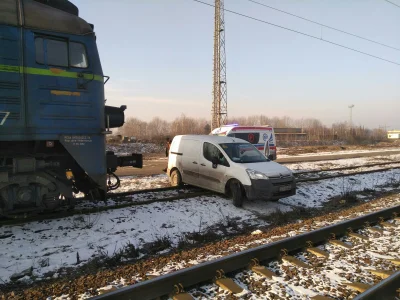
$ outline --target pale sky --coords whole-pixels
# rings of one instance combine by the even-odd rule
[[[371,127],[386,126],[390,129],[400,129],[400,65],[392,64],[326,43],[225,12],[226,28],[227,76],[228,98],[228,116],[245,116],[261,114],[271,117],[284,115],[296,118],[316,118],[328,125],[334,122],[347,121],[349,117],[349,105],[354,103],[353,124]],[[128,106],[126,115],[147,121],[156,116],[170,121],[184,113],[188,116],[210,118],[212,99],[213,38],[214,12],[213,8],[188,0],[71,0],[80,8],[80,16],[94,25],[104,74],[112,77],[106,86],[107,104],[118,106],[124,104]],[[382,0],[257,0],[262,3],[297,15],[395,47],[400,49],[400,8]],[[321,37],[321,27],[243,0],[225,0],[225,8],[315,36]],[[323,28],[322,33],[323,38],[400,64],[400,52]],[[208,3],[215,2],[211,0],[202,0]],[[399,5],[400,0],[391,0]]]

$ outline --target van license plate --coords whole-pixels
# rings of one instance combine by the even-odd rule
[[[280,192],[290,191],[292,189],[291,185],[287,185],[285,186],[281,186],[279,189]]]

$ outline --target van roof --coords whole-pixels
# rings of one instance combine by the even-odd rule
[[[236,126],[232,128],[232,131],[239,130],[270,130],[268,131],[272,130],[272,127],[266,126]]]
[[[242,139],[231,137],[224,136],[204,135],[181,135],[179,136],[175,136],[175,138],[180,137],[184,140],[185,139],[193,139],[201,141],[205,141],[217,143],[248,143],[248,142]]]
[[[250,130],[263,131],[267,130],[270,131],[274,129],[270,126],[237,126],[229,125],[225,125],[218,128],[215,128],[213,131],[217,130],[230,129],[233,131],[238,130]]]

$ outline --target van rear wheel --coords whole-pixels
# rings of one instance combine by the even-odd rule
[[[172,171],[170,177],[170,185],[176,187],[182,186],[182,184],[183,184],[181,175],[179,171],[175,169],[175,170]]]
[[[243,190],[242,186],[240,182],[236,180],[232,180],[230,183],[230,189],[232,196],[233,203],[235,207],[242,207],[244,198],[243,195]]]

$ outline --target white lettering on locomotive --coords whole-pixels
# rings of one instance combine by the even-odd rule
[[[4,124],[10,113],[11,112],[0,111],[0,121],[1,119],[0,124],[0,126]],[[2,115],[3,117],[1,120]]]

